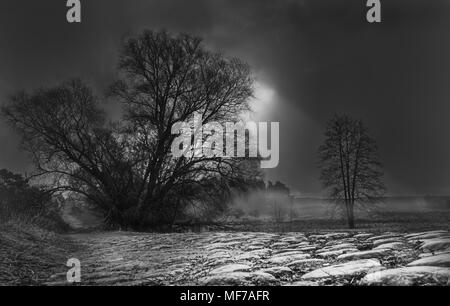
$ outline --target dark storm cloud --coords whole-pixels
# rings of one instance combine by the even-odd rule
[[[382,1],[382,24],[368,24],[365,20],[365,0],[321,0],[300,1],[294,0],[274,1],[264,0],[146,1],[142,0],[124,1],[91,0],[82,2],[82,24],[69,24],[65,22],[65,0],[30,1],[2,0],[0,6],[0,92],[3,102],[7,95],[21,88],[27,89],[57,82],[65,78],[79,76],[87,80],[100,92],[114,79],[118,47],[123,36],[146,28],[190,32],[203,36],[210,47],[244,59],[250,63],[259,77],[276,92],[276,101],[266,119],[280,122],[281,143],[279,167],[268,173],[270,178],[279,178],[287,182],[293,189],[308,193],[316,193],[320,190],[316,165],[316,150],[321,141],[324,123],[335,112],[345,112],[365,120],[379,144],[391,193],[449,193],[450,179],[450,122],[447,118],[450,110],[450,63],[448,59],[450,27],[448,16],[450,9],[448,1],[398,0]],[[1,124],[0,140],[4,145],[0,147],[0,166],[18,170],[26,170],[26,159],[16,150],[17,139]]]

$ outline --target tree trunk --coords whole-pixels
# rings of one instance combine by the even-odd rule
[[[350,229],[354,229],[355,228],[354,217],[354,208],[353,204],[349,204],[348,207],[347,213],[348,215],[347,217],[348,221],[348,225]]]

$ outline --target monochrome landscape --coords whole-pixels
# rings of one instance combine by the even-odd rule
[[[18,2],[6,0],[0,4],[0,80],[0,286],[422,286],[450,286],[450,129],[449,121],[450,47],[450,4],[443,0],[430,4],[425,1],[327,1],[293,0],[267,1],[177,1],[67,1],[30,2],[26,9]]]

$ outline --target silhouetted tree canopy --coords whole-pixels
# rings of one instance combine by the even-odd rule
[[[279,181],[277,181],[274,183],[273,184],[270,180],[268,183],[267,190],[269,192],[273,192],[280,193],[284,195],[289,195],[290,193],[290,189],[283,183]]]
[[[354,228],[354,204],[359,203],[373,202],[378,199],[384,194],[385,188],[382,180],[383,174],[376,143],[370,136],[367,129],[360,120],[356,120],[344,115],[344,116],[335,115],[327,124],[325,134],[325,142],[319,149],[321,176],[320,178],[324,187],[328,190],[330,197],[339,204],[343,203],[350,228]]]
[[[90,201],[105,211],[106,219],[110,224],[140,228],[173,222],[187,205],[220,205],[226,201],[231,188],[242,186],[252,177],[258,176],[257,160],[217,157],[200,157],[196,156],[175,158],[171,153],[171,147],[176,135],[171,134],[172,125],[178,122],[190,120],[195,112],[202,113],[203,124],[211,122],[237,121],[241,113],[249,110],[248,100],[252,95],[253,80],[249,66],[236,58],[230,58],[206,49],[200,38],[183,34],[175,35],[165,32],[144,31],[141,35],[127,39],[123,44],[119,62],[119,78],[110,88],[109,95],[121,102],[124,116],[117,123],[109,120],[91,89],[80,80],[71,80],[54,87],[37,90],[30,94],[23,92],[16,94],[2,111],[3,115],[22,137],[23,147],[31,154],[39,175],[45,175],[53,180],[53,191],[70,191],[82,194]]]

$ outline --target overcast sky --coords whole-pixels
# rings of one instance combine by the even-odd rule
[[[146,28],[188,32],[201,35],[209,47],[243,59],[251,65],[258,79],[257,95],[262,106],[258,115],[260,119],[280,122],[280,162],[278,167],[268,172],[268,178],[282,180],[294,190],[307,195],[320,193],[316,151],[321,142],[325,121],[335,113],[346,113],[364,120],[378,143],[385,168],[387,186],[391,194],[450,194],[450,0],[382,0],[382,24],[368,24],[365,18],[365,0],[226,0],[132,1],[82,0],[82,24],[67,24],[65,0],[0,0],[0,103],[5,103],[8,96],[18,90],[50,85],[67,78],[82,77],[101,93],[115,77],[117,52],[122,37]],[[17,137],[0,122],[0,167],[22,172],[29,168],[26,157],[19,151]]]

